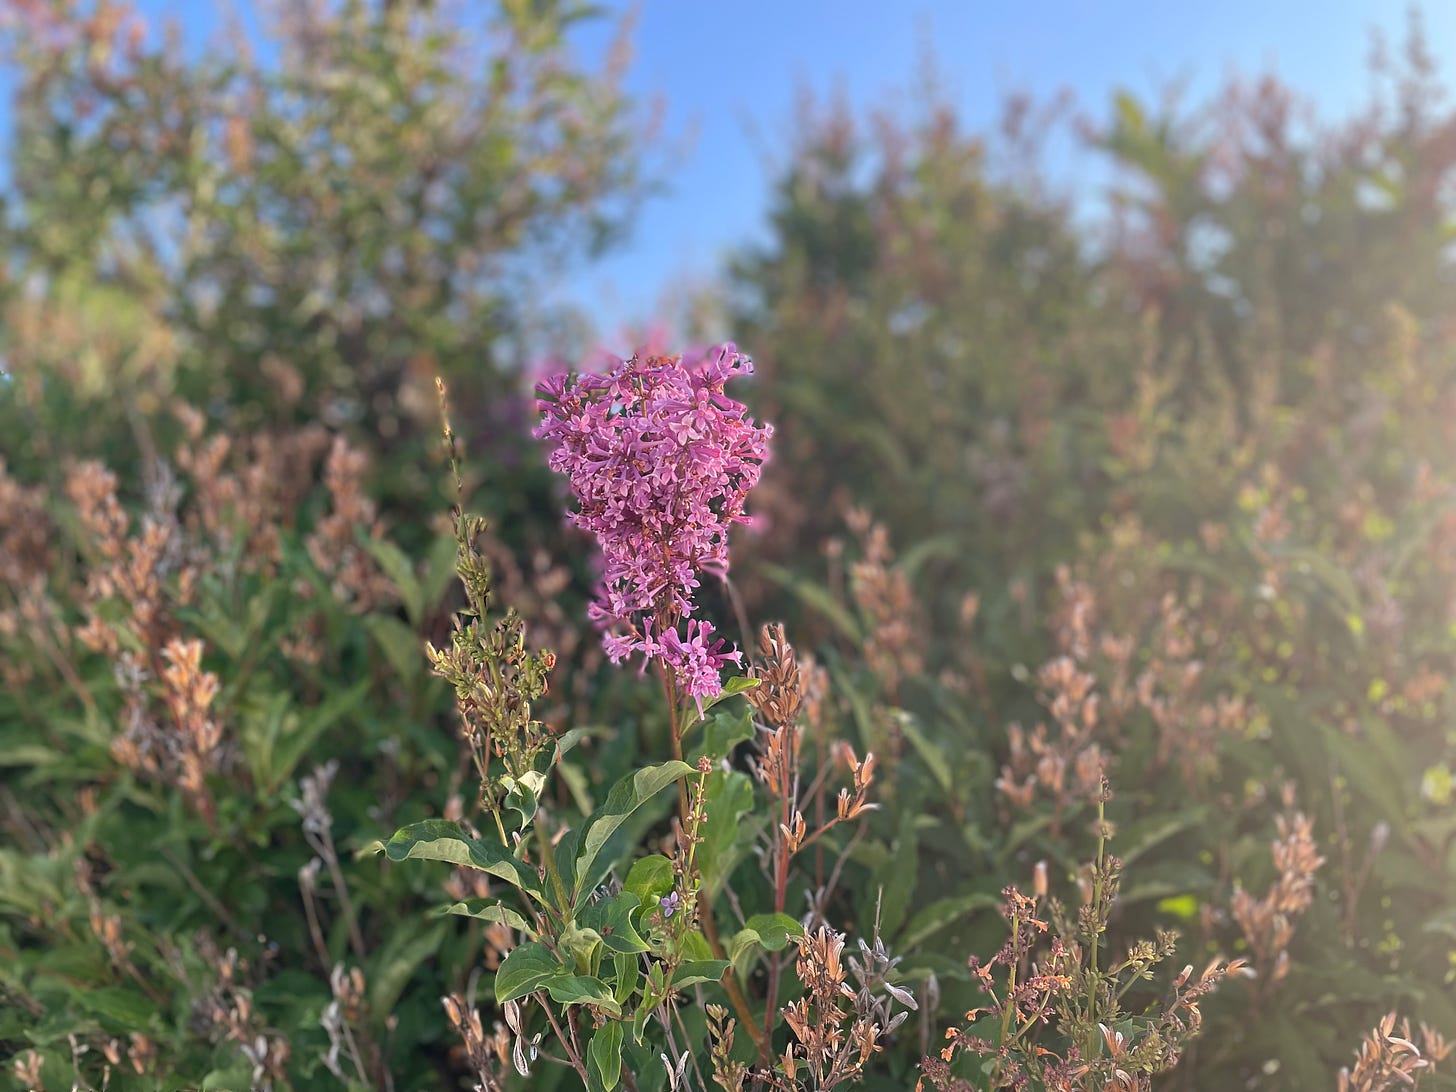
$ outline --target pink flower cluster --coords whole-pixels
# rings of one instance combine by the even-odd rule
[[[729,649],[710,623],[692,617],[699,572],[727,573],[727,535],[733,523],[748,522],[743,510],[748,492],[758,481],[772,428],[754,424],[744,405],[723,393],[727,380],[752,373],[752,362],[725,343],[692,360],[677,356],[634,356],[604,375],[557,375],[536,386],[542,421],[535,434],[553,444],[549,467],[568,476],[578,504],[569,521],[595,535],[605,558],[604,584],[591,616],[608,629],[603,645],[614,663],[637,653],[660,659],[673,671],[679,685],[699,702],[721,692],[720,670],[727,661],[740,662],[740,652]]]

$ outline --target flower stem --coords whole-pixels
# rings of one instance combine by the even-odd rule
[[[751,1008],[738,983],[735,971],[730,964],[721,983],[741,1024],[748,1031],[758,1050],[761,1062],[766,1066],[770,1065],[770,1040],[753,1016]],[[669,735],[673,758],[683,762],[683,753],[680,729],[680,703],[675,682],[671,672],[660,661],[656,661],[656,667],[663,686],[669,717]],[[719,960],[726,960],[727,956],[718,932],[710,899],[707,905],[700,904],[699,921],[713,957]],[[690,808],[685,780],[677,781],[681,830],[686,831],[690,815]]]
[[[1102,905],[1105,864],[1106,831],[1105,818],[1105,790],[1098,795],[1098,846],[1092,906],[1089,966],[1086,972],[1088,985],[1087,1016],[1090,1027],[1088,1046],[1088,1059],[1094,1058],[1098,1052],[1097,1020],[1095,1011],[1098,974],[1099,941],[1102,928]]]

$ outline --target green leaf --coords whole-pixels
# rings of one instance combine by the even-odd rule
[[[390,666],[401,679],[410,679],[422,674],[427,663],[424,652],[424,643],[420,635],[397,617],[381,614],[368,614],[362,620],[364,627],[383,653]]]
[[[501,1004],[527,995],[541,988],[549,978],[563,975],[566,970],[545,946],[536,942],[526,942],[511,950],[502,962],[496,974],[495,993],[497,1003]]]
[[[1170,814],[1150,816],[1119,829],[1114,840],[1114,846],[1126,869],[1127,865],[1139,858],[1165,840],[1189,828],[1202,825],[1207,815],[1204,808],[1196,806],[1191,806]]]
[[[689,763],[695,763],[702,756],[718,759],[727,757],[741,743],[754,737],[754,726],[752,712],[746,711],[740,715],[721,710],[710,721],[705,723],[702,739],[686,756]]]
[[[757,933],[763,946],[770,951],[781,951],[791,939],[803,936],[804,930],[798,921],[786,914],[780,912],[754,915],[747,919],[746,927]]]
[[[251,1085],[253,1079],[252,1066],[247,1063],[233,1065],[231,1068],[220,1068],[209,1072],[203,1077],[199,1086],[201,1092],[228,1092]]]
[[[707,816],[701,831],[702,841],[697,852],[703,877],[703,887],[709,900],[714,898],[752,844],[757,824],[743,822],[742,817],[750,812],[754,803],[753,783],[747,775],[737,770],[716,770],[707,777],[705,788]]]
[[[954,775],[949,761],[941,747],[930,739],[920,728],[913,717],[903,713],[898,719],[898,725],[905,738],[909,739],[941,789],[945,800],[952,801],[956,798],[954,792]]]
[[[749,958],[757,954],[763,947],[761,937],[754,929],[745,927],[731,937],[726,946],[726,954],[736,973],[746,975],[749,965]]]
[[[554,1001],[565,1006],[587,1004],[599,1007],[613,1016],[621,1016],[621,1009],[607,984],[595,977],[580,975],[561,975],[548,978],[541,983]]]
[[[583,740],[598,733],[601,729],[589,728],[571,728],[556,739],[552,762],[553,766],[560,763],[563,758]]]
[[[616,954],[613,958],[616,980],[614,995],[619,1003],[625,1004],[637,987],[641,979],[641,972],[636,955]]]
[[[505,925],[531,935],[535,934],[529,922],[520,913],[506,906],[498,900],[490,898],[471,898],[440,909],[436,913],[441,916],[451,915],[462,916],[493,923]]]
[[[963,537],[956,533],[946,533],[941,535],[926,539],[906,549],[901,553],[896,567],[908,580],[916,581],[920,570],[932,561],[939,560],[957,561],[964,556],[965,545]]]
[[[426,559],[425,574],[421,584],[423,606],[427,609],[435,608],[443,599],[447,589],[457,575],[457,556],[458,544],[453,534],[442,534],[433,542]]]
[[[600,900],[582,909],[577,916],[577,923],[584,928],[595,930],[605,948],[615,953],[628,954],[648,951],[648,946],[632,923],[632,915],[642,904],[642,899],[635,893],[625,890],[618,895]]]
[[[424,609],[424,591],[414,573],[412,563],[405,552],[389,540],[368,535],[361,529],[357,537],[364,548],[396,587],[411,624],[418,626],[421,622]]]
[[[591,1072],[606,1092],[611,1092],[620,1080],[622,1064],[621,1055],[623,1033],[621,1023],[610,1021],[596,1031],[588,1047],[588,1064]]]
[[[714,984],[720,983],[730,963],[725,960],[705,959],[707,960],[688,960],[679,964],[671,980],[671,988],[678,989],[699,983]]]
[[[721,702],[759,687],[759,679],[742,676],[735,676],[723,683],[722,690],[716,695],[704,702],[702,711],[705,713]]]
[[[349,688],[337,692],[299,719],[297,728],[279,738],[273,750],[268,784],[278,786],[288,779],[305,756],[327,729],[354,710],[368,694],[371,684],[369,680],[364,680]]]
[[[758,570],[769,579],[795,594],[808,606],[836,625],[844,636],[853,644],[863,644],[863,635],[859,621],[825,589],[799,577],[790,570],[776,565],[761,565]]]
[[[678,954],[682,959],[689,961],[699,961],[710,960],[712,956],[711,948],[702,932],[695,930],[685,934],[680,940]]]
[[[942,929],[970,914],[980,910],[996,910],[1000,904],[1000,897],[986,892],[976,892],[939,899],[927,905],[912,917],[903,934],[897,941],[897,948],[904,950],[914,949]]]
[[[634,894],[642,904],[655,897],[659,899],[666,896],[672,888],[674,881],[672,861],[664,855],[650,855],[639,859],[633,863],[623,887],[624,892]]]
[[[580,766],[562,762],[555,768],[558,775],[566,785],[574,803],[582,814],[590,814],[594,809],[594,805],[589,778]]]
[[[529,771],[517,779],[508,775],[503,777],[502,781],[507,787],[504,805],[522,816],[522,828],[532,820],[538,807],[540,797],[545,785],[546,775],[538,771]]]
[[[790,939],[804,935],[802,926],[794,919],[783,913],[757,914],[749,918],[744,927],[730,939],[727,948],[728,961],[740,972],[747,972],[750,957],[760,950],[780,951],[789,943]]]
[[[401,994],[420,965],[437,953],[448,929],[444,922],[422,933],[405,930],[396,931],[372,960],[368,975],[369,1001],[372,1011],[380,1013],[393,1012]]]
[[[605,803],[583,826],[575,870],[575,888],[576,892],[589,891],[600,883],[608,869],[596,870],[597,859],[605,843],[630,815],[658,793],[693,771],[685,762],[672,760],[661,764],[643,768],[618,781],[612,788]]]
[[[505,879],[539,897],[541,892],[540,882],[535,870],[515,859],[507,848],[499,843],[470,838],[456,822],[429,818],[397,830],[388,843],[374,843],[360,852],[383,850],[389,859],[396,862],[411,859],[435,860],[473,868]]]
[[[894,849],[881,868],[876,870],[871,882],[871,892],[878,895],[879,921],[884,934],[894,936],[905,921],[915,890],[919,865],[918,856],[918,837],[915,825],[916,814],[913,808],[902,813]]]
[[[148,1028],[151,1020],[156,1014],[156,1006],[139,992],[121,987],[110,986],[78,991],[74,995],[87,1010],[114,1024],[129,1030],[139,1030]]]
[[[1197,918],[1202,904],[1196,896],[1191,894],[1182,894],[1161,899],[1156,906],[1158,912],[1172,915],[1186,922],[1190,922]]]
[[[633,1018],[633,1041],[640,1043],[646,1023],[653,1011],[667,995],[668,990],[662,964],[653,960],[648,967],[642,1000]]]
[[[582,927],[578,922],[571,922],[563,929],[557,941],[556,948],[564,955],[569,955],[575,962],[575,970],[583,974],[594,974],[598,967],[603,943],[602,936],[593,929]]]
[[[39,744],[19,744],[0,749],[0,767],[23,766],[44,766],[63,760],[65,756],[50,747]]]

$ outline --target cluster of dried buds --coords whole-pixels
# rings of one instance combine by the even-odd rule
[[[62,660],[57,648],[62,629],[56,606],[47,593],[47,577],[53,564],[53,523],[45,490],[38,486],[24,486],[9,474],[4,458],[0,458],[0,644],[24,640],[40,648],[53,663]],[[35,668],[27,657],[0,656],[0,683],[18,691],[32,680]]]
[[[389,1086],[387,1063],[379,1043],[372,1033],[365,974],[359,967],[347,968],[341,963],[335,965],[330,974],[331,1000],[320,1015],[320,1023],[328,1036],[331,1045],[323,1057],[324,1067],[346,1084],[361,1081],[368,1087]],[[385,1025],[392,1031],[395,1017],[391,1016]],[[345,1069],[344,1060],[349,1062],[352,1072]]]
[[[87,620],[75,635],[89,649],[117,658],[124,644],[119,628],[125,627],[143,649],[157,651],[177,632],[169,614],[172,603],[187,605],[194,591],[198,570],[186,561],[182,532],[175,513],[175,490],[155,489],[139,531],[134,531],[132,520],[119,501],[117,476],[96,461],[79,463],[67,476],[65,488],[87,536],[91,558],[82,599]],[[114,601],[123,604],[126,613],[119,622],[105,608]]]
[[[1008,726],[1009,757],[994,785],[1008,804],[1017,809],[1028,807],[1039,793],[1050,797],[1056,808],[1055,822],[1059,823],[1063,814],[1081,804],[1095,800],[1103,782],[1107,756],[1094,738],[1099,727],[1101,706],[1094,676],[1080,669],[1070,656],[1062,656],[1043,666],[1039,675],[1041,700],[1051,714],[1058,731],[1052,733],[1044,723],[1038,723],[1029,734],[1017,722]]]
[[[524,621],[513,608],[495,620],[488,620],[494,597],[491,569],[475,542],[486,531],[483,519],[461,516],[457,519],[457,569],[468,603],[455,617],[451,645],[442,649],[428,644],[426,650],[435,674],[454,686],[462,737],[479,778],[482,803],[491,811],[501,807],[499,796],[533,771],[538,756],[555,741],[549,728],[533,716],[533,704],[545,695],[556,658],[551,651],[531,652],[527,645]],[[490,771],[494,759],[504,766],[504,779]]]
[[[1155,603],[1150,598],[1128,605],[1124,623],[1140,631],[1145,624],[1150,626],[1146,640],[1147,662],[1134,677],[1132,661],[1139,644],[1130,633],[1117,633],[1100,622],[1098,596],[1092,585],[1063,566],[1056,570],[1060,603],[1054,622],[1054,637],[1064,657],[1069,658],[1079,672],[1093,673],[1105,696],[1096,719],[1104,744],[1116,737],[1130,712],[1139,707],[1147,713],[1157,734],[1157,760],[1160,765],[1176,762],[1185,782],[1193,784],[1216,769],[1219,742],[1246,730],[1256,712],[1243,697],[1221,692],[1209,695],[1209,670],[1199,653],[1200,641],[1210,642],[1215,631],[1206,619],[1196,617],[1186,601],[1168,590]],[[1145,547],[1140,526],[1120,528],[1113,551],[1101,563],[1108,573],[1124,563],[1123,552]],[[1190,593],[1194,602],[1201,602],[1201,593],[1196,588]],[[1017,786],[1024,795],[1029,791],[1024,784]]]
[[[259,432],[235,436],[221,431],[208,435],[206,415],[192,406],[178,402],[172,412],[182,426],[186,439],[174,452],[177,468],[190,484],[190,504],[182,519],[189,534],[198,545],[208,544],[209,552],[226,567],[272,577],[281,559],[281,529],[291,524],[312,486],[319,457],[329,445],[329,433],[317,424],[286,432]]]
[[[1184,1043],[1202,1029],[1200,1003],[1229,973],[1243,973],[1243,961],[1214,960],[1195,978],[1192,965],[1183,968],[1162,1005],[1150,1007],[1135,1036],[1120,1029],[1120,999],[1133,984],[1151,978],[1153,968],[1173,955],[1177,935],[1161,931],[1155,940],[1135,942],[1110,969],[1099,968],[1095,953],[1118,888],[1118,863],[1109,856],[1093,869],[1101,881],[1083,890],[1083,903],[1074,917],[1057,899],[1048,899],[1045,865],[1037,865],[1032,897],[1013,887],[1005,890],[1002,915],[1010,930],[1006,942],[988,961],[972,956],[967,962],[990,1003],[965,1012],[966,1026],[948,1028],[943,1050],[922,1060],[922,1082],[942,1092],[970,1092],[978,1086],[955,1074],[951,1065],[963,1055],[977,1060],[996,1088],[1039,1087],[1051,1092],[1150,1090],[1152,1077],[1176,1066]]]
[[[1415,1088],[1422,1073],[1430,1071],[1449,1056],[1456,1045],[1422,1023],[1420,1046],[1415,1042],[1409,1020],[1403,1018],[1397,1026],[1397,1013],[1389,1012],[1361,1043],[1354,1068],[1345,1067],[1339,1071],[1337,1085],[1338,1092],[1388,1092],[1392,1090]]]
[[[868,1062],[907,1017],[909,1011],[891,1012],[895,1001],[910,1010],[918,1007],[912,993],[886,980],[898,960],[890,957],[877,937],[874,948],[860,941],[862,959],[843,959],[844,936],[825,926],[799,937],[795,969],[805,994],[781,1010],[793,1037],[771,1072],[757,1075],[775,1090],[830,1089],[860,1081]],[[740,1089],[748,1072],[725,1062],[732,1042],[732,1023],[719,1016],[714,1035],[715,1080],[731,1092]],[[725,1063],[717,1064],[720,1053]]]
[[[367,454],[351,446],[340,436],[335,436],[324,464],[324,479],[332,506],[305,541],[313,562],[329,580],[334,598],[356,613],[365,613],[396,602],[399,592],[367,550],[358,543],[361,529],[370,539],[382,539],[385,530],[375,504],[362,487],[368,466]]]
[[[1271,853],[1278,875],[1264,898],[1255,898],[1241,886],[1236,886],[1231,899],[1231,912],[1247,943],[1259,978],[1258,992],[1262,996],[1273,990],[1289,973],[1288,947],[1294,936],[1295,923],[1309,908],[1313,901],[1315,875],[1326,861],[1318,853],[1310,819],[1302,813],[1291,810],[1277,817],[1278,836],[1271,845]],[[1292,804],[1292,794],[1286,792],[1286,802]]]
[[[894,556],[885,525],[872,522],[868,513],[861,509],[850,509],[845,520],[860,541],[861,557],[850,566],[849,591],[855,605],[867,625],[863,649],[866,663],[880,681],[885,697],[892,702],[897,701],[902,681],[922,676],[925,670],[925,646],[927,630],[906,573],[893,566]]]
[[[249,964],[232,947],[222,953],[208,936],[200,934],[197,940],[198,951],[215,975],[212,989],[194,1003],[191,1023],[215,1041],[233,1042],[251,1065],[253,1088],[266,1092],[278,1085],[287,1086],[291,1048],[286,1038],[265,1028],[260,1015],[253,1006],[252,993],[244,980],[249,971]]]
[[[1219,740],[1239,735],[1247,728],[1254,711],[1242,696],[1223,693],[1205,696],[1206,664],[1197,654],[1188,609],[1170,592],[1161,599],[1152,658],[1135,682],[1139,704],[1148,711],[1159,734],[1158,761],[1164,764],[1176,758],[1184,780],[1190,784],[1216,769]]]
[[[869,801],[869,792],[874,780],[875,756],[869,753],[861,761],[848,744],[838,741],[833,752],[850,774],[850,785],[839,790],[834,815],[821,818],[812,832],[801,808],[823,788],[822,777],[812,785],[803,785],[800,772],[800,746],[804,729],[798,723],[801,710],[813,701],[802,682],[795,651],[787,642],[781,625],[764,626],[760,636],[760,656],[752,672],[760,685],[747,693],[748,699],[766,723],[761,729],[759,754],[750,762],[753,773],[766,788],[779,818],[774,851],[776,870],[787,870],[788,859],[814,842],[838,823],[854,820],[877,806]]]
[[[525,1048],[519,1036],[513,1051],[511,1033],[497,1020],[489,1036],[485,1033],[478,1008],[459,995],[449,995],[441,999],[451,1025],[460,1037],[467,1064],[475,1079],[474,1092],[495,1092],[502,1087],[505,1075],[515,1055],[518,1070],[524,1075],[529,1073],[529,1059],[524,1055]],[[518,1014],[518,1006],[513,1002],[506,1007],[514,1014]]]

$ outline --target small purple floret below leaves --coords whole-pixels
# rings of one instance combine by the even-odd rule
[[[720,671],[726,662],[740,663],[740,653],[714,635],[714,626],[693,616],[699,573],[727,574],[727,537],[732,524],[748,522],[744,505],[767,457],[771,427],[756,425],[743,404],[723,393],[727,380],[752,373],[752,363],[728,343],[695,357],[638,355],[619,363],[609,374],[557,375],[536,387],[542,422],[535,434],[553,445],[548,465],[568,477],[578,505],[568,521],[596,536],[606,562],[603,585],[589,613],[605,630],[604,647],[614,664],[639,653],[670,668],[681,690],[700,703],[721,693]]]

